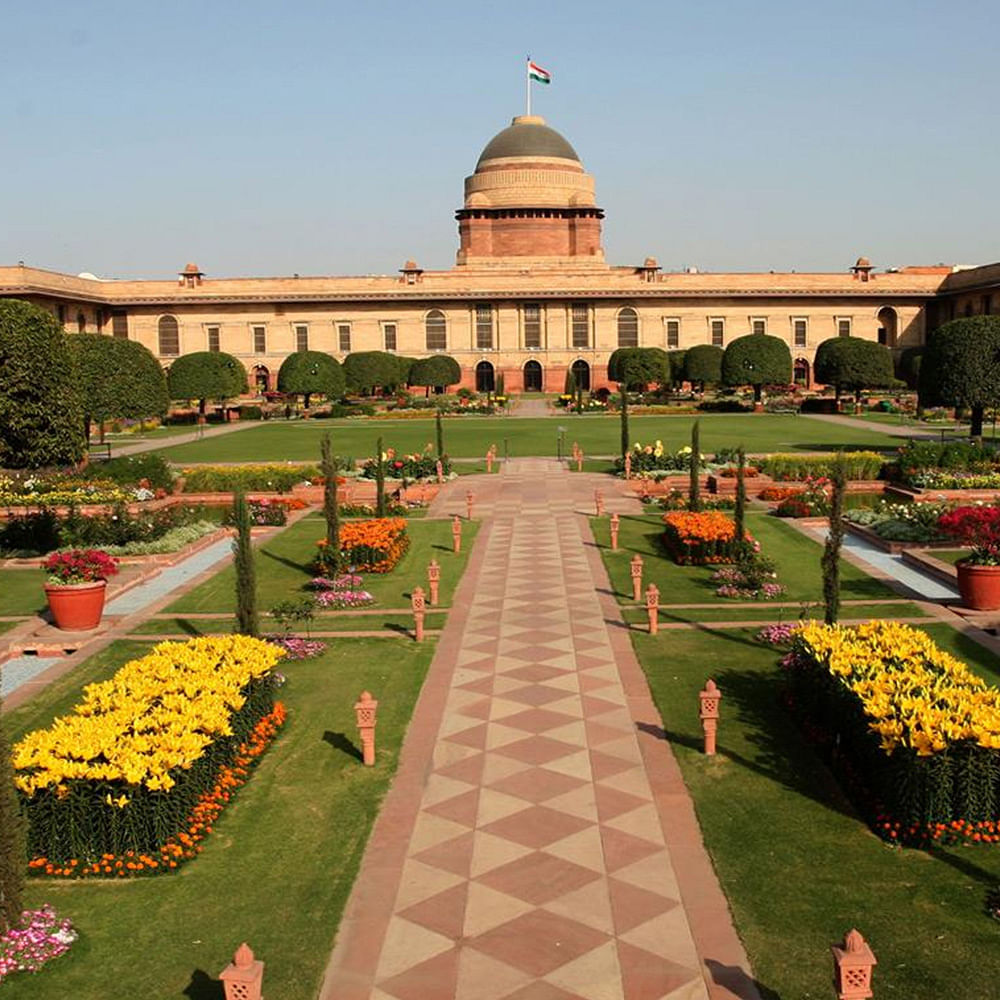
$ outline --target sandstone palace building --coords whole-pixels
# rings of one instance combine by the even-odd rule
[[[943,266],[876,271],[864,256],[841,273],[663,273],[653,256],[633,267],[607,264],[602,245],[603,210],[597,204],[594,183],[571,144],[540,117],[523,115],[489,141],[465,184],[463,206],[456,212],[460,241],[455,267],[444,271],[424,270],[410,259],[392,276],[217,278],[190,263],[171,280],[108,280],[52,272],[23,265],[0,267],[0,295],[27,299],[54,311],[67,330],[96,332],[141,341],[167,366],[179,354],[207,350],[227,351],[244,361],[253,385],[272,389],[283,358],[299,349],[320,350],[341,359],[350,352],[378,349],[416,357],[444,351],[460,362],[464,385],[487,390],[501,371],[508,391],[562,391],[568,367],[591,389],[607,382],[607,358],[616,347],[641,345],[676,349],[707,343],[722,346],[747,333],[765,333],[788,340],[798,381],[810,385],[816,345],[835,335],[877,340],[895,350],[922,344],[927,333],[948,319],[1000,309],[1000,264],[961,270]]]

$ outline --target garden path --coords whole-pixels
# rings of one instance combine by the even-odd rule
[[[927,425],[922,426],[916,425],[874,424],[863,419],[840,415],[811,413],[798,415],[802,418],[836,424],[858,430],[870,431],[874,428],[890,436],[938,441],[941,437],[942,431]],[[956,431],[952,428],[947,428],[947,434],[950,438],[956,436]]]
[[[608,487],[607,477],[569,473],[551,459],[516,459],[491,479],[474,516],[485,519],[410,727],[398,774],[381,812],[343,921],[321,996],[327,1000],[711,1000],[758,998],[726,905],[701,842],[694,813],[625,630],[613,625],[618,613],[586,519],[598,481],[609,496],[609,510],[636,510],[635,498]],[[442,508],[463,506],[465,485],[452,483],[439,503]]]
[[[512,411],[512,416],[518,418],[531,418],[546,417],[550,415],[550,411],[548,401],[542,397],[521,395]]]
[[[238,421],[227,424],[193,429],[190,433],[180,434],[174,436],[149,439],[132,443],[120,443],[120,438],[111,443],[113,457],[121,457],[199,441],[205,439],[220,436],[261,425],[259,421]]]

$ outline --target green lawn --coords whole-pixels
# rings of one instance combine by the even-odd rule
[[[751,607],[742,602],[726,599],[713,608],[686,609],[660,607],[659,616],[660,623],[681,622],[761,621],[766,620],[796,622],[804,609],[802,604],[774,601],[765,606]],[[841,617],[845,619],[899,618],[915,618],[930,617],[916,603],[904,602],[897,604],[879,604],[841,605]],[[622,614],[625,621],[631,624],[644,624],[649,620],[645,608],[624,608]],[[817,602],[807,606],[805,617],[823,619],[823,608],[821,603]]]
[[[1000,882],[1000,852],[995,847],[938,849],[927,852],[889,848],[869,832],[781,706],[777,654],[753,640],[753,629],[717,631],[673,631],[654,637],[633,631],[633,640],[698,814],[703,835],[766,1000],[832,997],[830,946],[855,925],[868,938],[880,962],[875,972],[875,996],[980,1000],[996,995],[1000,966],[996,923],[984,913],[985,894]],[[723,693],[718,757],[702,756],[697,693],[712,675]],[[941,624],[927,628],[939,643],[976,666],[992,683],[1000,679],[994,658],[976,643]]]
[[[374,453],[376,439],[382,435],[385,445],[404,451],[420,450],[435,439],[432,420],[323,420],[265,424],[237,433],[161,449],[165,457],[176,463],[206,462],[317,461],[320,439],[328,430],[333,436],[338,453],[359,458]],[[493,442],[502,456],[506,439],[510,456],[556,455],[558,428],[563,426],[567,452],[575,439],[587,455],[613,455],[619,450],[620,424],[617,416],[561,416],[554,418],[465,417],[444,420],[445,448],[454,457],[480,457]],[[763,414],[729,415],[707,414],[701,416],[701,447],[707,451],[743,443],[749,452],[829,450],[834,449],[890,448],[898,445],[898,440],[874,428],[869,431],[801,417]],[[668,448],[677,449],[689,442],[693,416],[637,416],[630,420],[631,437],[646,442],[661,439]]]
[[[44,574],[39,570],[25,569],[0,569],[0,615],[30,615],[44,609],[47,605],[43,587],[45,580]]]
[[[956,549],[952,550],[944,549],[927,550],[927,554],[934,558],[953,565],[961,559],[970,556],[970,549]]]
[[[3,988],[4,1000],[120,997],[215,998],[222,995],[212,983],[241,941],[248,940],[267,965],[266,994],[284,1000],[313,1000],[318,989],[337,925],[378,808],[394,771],[401,741],[435,645],[406,643],[393,639],[334,640],[320,659],[286,664],[282,669],[289,679],[279,695],[289,708],[288,724],[247,784],[219,820],[200,857],[175,874],[123,883],[83,882],[72,884],[34,881],[26,902],[33,907],[47,901],[72,919],[81,936],[68,955],[47,966],[43,975],[13,977]],[[76,702],[83,684],[109,675],[117,666],[149,647],[138,643],[115,643],[10,715],[14,736],[46,723]],[[377,765],[365,769],[355,757],[357,738],[353,705],[362,689],[370,689],[379,700]]]
[[[385,630],[399,633],[413,629],[413,618],[411,614],[401,614],[343,615],[339,614],[318,614],[311,626],[310,632],[349,631],[372,631]],[[235,620],[231,618],[220,618],[206,619],[179,616],[166,619],[150,619],[132,629],[132,635],[176,635],[180,637],[232,633],[235,629]],[[430,630],[443,628],[445,612],[428,609],[425,619],[425,627]],[[261,629],[281,633],[275,621],[265,615],[261,620]],[[305,629],[297,625],[293,631],[298,635],[305,635]]]
[[[715,567],[679,566],[666,556],[659,544],[663,520],[657,515],[621,516],[618,552],[603,552],[613,588],[620,603],[632,603],[632,589],[629,567],[630,560],[637,551],[644,560],[643,588],[654,582],[660,591],[662,603],[698,603],[716,601],[728,608],[738,607],[740,602],[716,597],[711,577]],[[763,553],[778,563],[778,579],[786,588],[783,603],[821,601],[820,544],[803,535],[784,520],[760,512],[747,512],[747,528],[760,543]],[[841,594],[844,599],[880,599],[898,596],[883,584],[842,560],[841,565]],[[591,518],[591,527],[598,545],[610,546],[608,518]],[[798,617],[798,607],[789,617]]]
[[[375,598],[378,605],[387,608],[405,608],[409,606],[412,588],[420,584],[427,592],[426,567],[432,557],[441,565],[440,603],[447,606],[462,572],[478,528],[478,522],[463,522],[462,552],[457,555],[452,552],[451,521],[442,519],[419,519],[406,522],[411,547],[391,574],[363,574],[363,585]],[[324,521],[317,515],[310,515],[280,533],[258,549],[257,566],[259,608],[265,612],[278,603],[308,593],[301,589],[314,574],[308,564],[316,554],[316,543],[325,533]],[[227,614],[235,609],[235,570],[229,566],[164,609],[179,616],[191,612]]]

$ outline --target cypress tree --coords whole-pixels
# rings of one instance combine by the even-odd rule
[[[567,368],[565,376],[563,395],[572,396],[574,392],[576,379],[571,368]]]
[[[691,452],[689,458],[689,509],[694,512],[701,511],[700,486],[700,423],[697,419],[692,425],[691,436]]]
[[[581,380],[575,378],[576,408],[576,413],[582,413],[583,409],[583,390]]]
[[[444,455],[444,437],[442,411],[438,409],[435,416],[436,432],[437,458],[443,461]]]
[[[734,515],[735,533],[740,552],[743,550],[745,534],[745,511],[746,499],[745,476],[746,457],[744,448],[741,444],[738,450],[738,459],[736,481],[735,510]]]
[[[243,490],[237,490],[234,494],[233,519],[236,529],[236,537],[233,543],[236,583],[237,633],[249,636],[257,636],[259,632],[255,566],[251,532],[252,525],[249,505]]]
[[[326,523],[327,553],[336,560],[339,558],[340,545],[339,540],[339,506],[337,476],[339,469],[339,459],[333,455],[331,435],[328,431],[321,441],[321,473],[324,478],[324,515]]]
[[[627,391],[626,383],[619,383],[621,401],[620,411],[621,429],[621,456],[623,461],[629,450],[630,440],[629,421]]]
[[[0,936],[19,925],[23,908],[23,893],[27,864],[25,823],[20,808],[18,793],[14,784],[14,771],[11,758],[11,751],[3,727],[2,714],[0,714]]]
[[[825,609],[824,618],[826,625],[835,625],[838,619],[840,600],[839,586],[840,582],[839,573],[840,553],[844,536],[843,517],[843,504],[846,487],[846,472],[842,453],[840,453],[832,466],[830,479],[833,487],[829,516],[829,532],[825,543],[821,561],[824,603]]]
[[[385,486],[385,465],[383,447],[383,440],[380,436],[377,440],[376,469],[376,517],[381,518],[386,517]]]

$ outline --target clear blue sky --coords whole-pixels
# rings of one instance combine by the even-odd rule
[[[450,267],[458,243],[453,213],[461,204],[462,182],[487,140],[523,110],[523,60],[526,52],[554,75],[551,87],[535,86],[535,109],[572,142],[596,180],[598,203],[606,209],[605,245],[610,262],[632,264],[653,253],[667,269],[693,265],[712,270],[843,270],[862,252],[879,266],[945,262],[980,263],[1000,259],[1000,201],[997,197],[1000,7],[995,2],[902,0],[852,4],[651,0],[508,3],[393,0],[284,2],[60,2],[8,3],[3,10],[4,57],[0,64],[0,261],[109,276],[168,276],[193,259],[211,276],[390,272],[412,255],[426,268]]]

